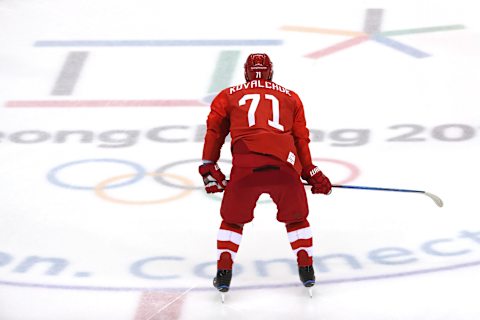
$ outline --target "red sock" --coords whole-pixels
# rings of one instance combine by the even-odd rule
[[[233,262],[241,241],[242,236],[243,226],[238,225],[229,223],[222,221],[218,234],[217,239],[217,269],[224,269],[231,270],[233,266]]]
[[[286,225],[288,236],[292,249],[297,257],[297,262],[299,266],[310,266],[313,264],[312,253],[313,252],[312,245],[313,245],[312,232],[309,224],[307,220],[301,222],[291,223]]]

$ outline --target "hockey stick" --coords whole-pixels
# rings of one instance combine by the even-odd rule
[[[441,198],[429,192],[420,190],[404,189],[394,188],[372,187],[365,186],[347,185],[332,185],[332,188],[337,188],[352,189],[363,190],[384,191],[395,192],[414,193],[418,193],[423,194],[427,196],[434,201],[435,204],[439,207],[443,207],[443,202]],[[310,186],[309,184],[304,182],[303,184],[306,186]]]
[[[438,207],[442,207],[443,206],[443,202],[440,197],[428,192],[419,190],[391,188],[371,187],[365,186],[343,185],[332,185],[332,187],[337,188],[354,189],[365,190],[384,191],[397,192],[414,193],[418,193],[423,194],[431,198]],[[304,185],[309,185],[305,183],[304,183]]]

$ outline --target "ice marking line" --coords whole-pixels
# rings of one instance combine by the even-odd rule
[[[82,70],[84,66],[86,60],[88,56],[88,52],[84,51],[76,51],[74,52],[70,52],[67,56],[62,69],[59,74],[54,87],[51,92],[52,95],[71,95],[77,83]]]
[[[409,35],[407,34],[429,33],[431,32],[450,31],[465,29],[466,27],[463,25],[458,24],[458,25],[437,26],[435,27],[416,28],[412,29],[397,30],[380,32],[381,35],[386,36]]]
[[[162,306],[171,301],[178,296],[178,292],[151,291],[146,291],[142,293],[137,309],[134,320],[146,320],[147,317],[155,313]],[[171,320],[179,319],[182,309],[182,305],[185,299],[181,299],[183,300],[178,301],[159,317],[155,317],[156,320],[165,319],[173,319]]]
[[[332,46],[305,55],[305,57],[316,59],[336,52],[359,44],[370,39],[368,35],[362,35],[336,44]]]
[[[235,70],[238,61],[240,56],[240,51],[236,50],[237,51],[222,51],[219,56],[212,78],[208,93],[216,93],[225,88],[230,86]]]
[[[197,286],[192,286],[192,287],[186,290],[177,297],[167,304],[160,309],[156,312],[146,319],[144,320],[150,320],[158,314],[160,313],[174,303],[180,299],[188,293]]]
[[[181,39],[177,40],[41,40],[34,43],[34,47],[149,47],[192,46],[279,46],[283,44],[283,40],[275,39],[198,39],[186,40]]]
[[[279,29],[289,31],[310,32],[351,36],[352,35],[357,36],[352,39],[342,42],[324,49],[305,55],[305,57],[316,59],[346,48],[356,45],[355,39],[359,40],[363,36],[369,36],[373,40],[397,50],[410,55],[416,58],[424,58],[431,55],[388,38],[386,36],[431,32],[446,31],[464,29],[464,25],[453,25],[429,27],[409,29],[381,32],[381,26],[383,15],[383,9],[367,9],[366,12],[364,27],[364,32],[359,32],[339,30],[294,26],[284,26]],[[368,38],[363,40],[363,41],[368,40]]]
[[[328,285],[353,282],[367,281],[388,279],[427,274],[457,270],[467,268],[480,266],[480,260],[459,264],[427,269],[423,269],[387,274],[380,274],[376,275],[334,279],[330,280],[323,280],[316,281],[317,284]],[[25,283],[0,280],[0,285],[28,288],[57,289],[63,290],[94,291],[130,292],[135,291],[172,291],[172,292],[189,290],[188,288],[142,287],[118,287],[96,286],[66,285],[62,285],[35,283]],[[262,285],[240,286],[232,288],[232,290],[246,290],[269,289],[276,289],[302,286],[302,283],[290,283],[271,285]],[[216,289],[210,287],[198,287],[190,289],[190,291],[211,291]]]
[[[15,108],[42,107],[62,107],[66,108],[73,107],[193,107],[191,106],[199,107],[203,107],[207,105],[199,100],[173,100],[168,99],[166,100],[23,100],[7,101],[5,105],[7,107]]]
[[[390,38],[385,37],[379,34],[371,36],[371,39],[375,41],[395,49],[412,56],[416,58],[425,58],[430,56],[430,54],[424,52],[410,46],[401,43]]]
[[[364,31],[368,34],[379,32],[381,29],[382,20],[383,16],[383,9],[367,9],[364,26]]]
[[[334,29],[330,29],[313,27],[291,26],[283,26],[279,29],[286,31],[301,32],[315,33],[326,34],[336,35],[355,36],[362,36],[366,34],[363,32],[351,31]]]

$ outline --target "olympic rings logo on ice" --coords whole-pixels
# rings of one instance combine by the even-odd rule
[[[73,190],[82,190],[93,191],[94,194],[103,200],[114,203],[128,205],[148,205],[161,204],[176,200],[183,198],[196,190],[201,190],[204,195],[204,185],[197,185],[190,179],[180,175],[166,172],[174,167],[186,164],[192,164],[196,169],[201,162],[199,159],[190,159],[175,161],[161,166],[155,170],[149,171],[142,165],[132,161],[112,158],[99,158],[97,159],[87,159],[72,161],[56,166],[47,173],[47,180],[54,185],[60,187]],[[124,165],[133,169],[133,172],[115,175],[108,178],[104,178],[92,185],[85,185],[67,182],[60,178],[60,173],[67,169],[77,168],[87,164],[95,164],[95,163]],[[143,180],[146,177],[150,177],[159,184],[174,189],[180,189],[177,194],[150,200],[134,200],[124,199],[110,195],[109,190],[119,188],[127,187]],[[331,182],[337,184],[344,184],[352,181],[358,177],[360,170],[354,165],[348,162],[342,160],[322,158],[314,158],[316,163],[328,163],[345,168],[348,172],[346,177]],[[220,160],[219,163],[227,163],[231,165],[231,160]],[[209,198],[217,199],[219,198],[210,195]],[[201,182],[199,175],[197,180]],[[193,176],[197,178],[197,173]]]

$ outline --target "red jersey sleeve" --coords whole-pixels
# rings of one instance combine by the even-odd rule
[[[207,119],[207,130],[206,132],[202,159],[217,162],[220,157],[220,152],[226,137],[230,130],[230,123],[227,109],[228,103],[225,91],[221,91],[215,98],[211,104],[211,109]]]
[[[295,112],[294,117],[294,122],[292,128],[292,132],[298,156],[303,167],[307,167],[311,165],[312,161],[309,146],[310,139],[309,138],[309,130],[307,129],[305,116],[303,104],[298,96],[295,94],[294,96],[296,104]]]

